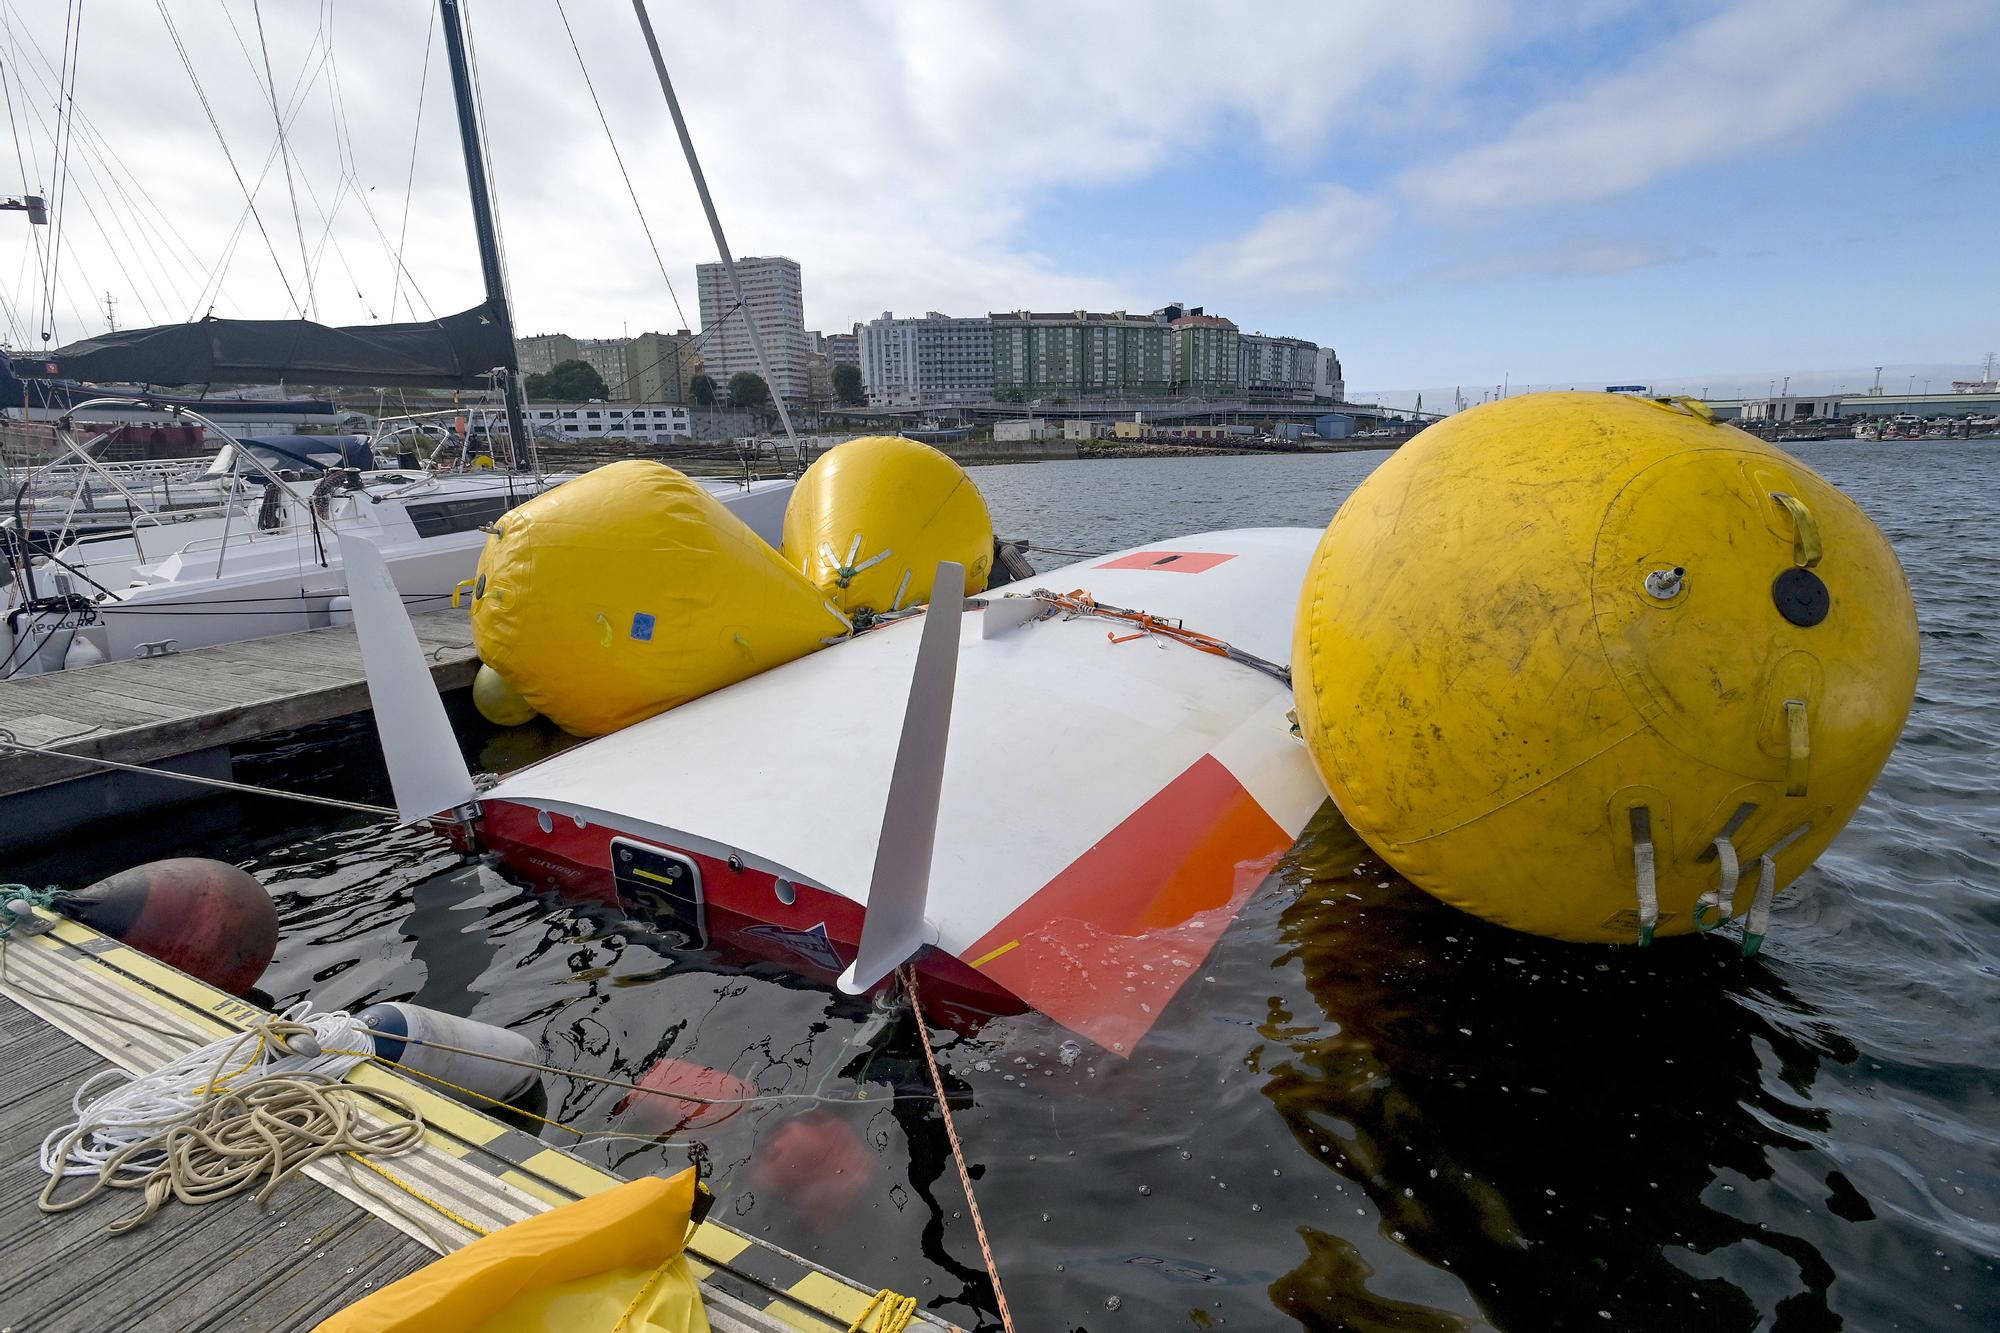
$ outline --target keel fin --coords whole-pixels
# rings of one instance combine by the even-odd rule
[[[337,535],[378,736],[390,777],[400,823],[409,824],[457,809],[473,800],[474,786],[404,604],[378,548],[368,539],[354,535]]]
[[[900,738],[890,780],[856,960],[840,976],[838,986],[849,995],[865,993],[926,944],[925,915],[955,683],[964,592],[964,566],[951,562],[940,562],[922,630]]]

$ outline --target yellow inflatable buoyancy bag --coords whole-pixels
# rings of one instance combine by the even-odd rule
[[[698,483],[661,463],[626,461],[605,466],[538,496],[499,519],[480,559],[471,611],[472,633],[481,658],[528,704],[574,735],[602,735],[813,651],[848,628],[821,593]]]
[[[928,445],[901,437],[875,435],[840,443],[809,466],[789,499],[783,529],[783,553],[847,615],[888,613],[928,602],[938,562],[948,560],[965,566],[967,595],[984,591],[992,563],[993,535],[990,514],[973,481],[955,461]]]
[[[319,1324],[314,1333],[611,1333],[708,1333],[702,1299],[683,1252],[695,1190],[695,1170],[691,1167],[671,1179],[647,1178],[629,1182],[504,1227],[360,1300]]]
[[[1918,654],[1916,612],[1901,568],[1883,534],[1851,500],[1794,457],[1712,418],[1703,404],[1591,393],[1524,395],[1454,415],[1404,445],[1351,494],[1322,537],[1303,587],[1292,659],[1300,725],[1317,769],[1347,821],[1391,866],[1438,898],[1509,927],[1571,941],[1640,942],[1745,916],[1745,949],[1760,940],[1771,896],[1810,865],[1856,809],[1892,750],[1913,700]]]

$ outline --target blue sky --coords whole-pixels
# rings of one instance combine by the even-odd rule
[[[2000,342],[2000,177],[1986,167],[1987,145],[2000,144],[2000,82],[1993,77],[1997,8],[1938,25],[1970,40],[1922,44],[1932,58],[1903,68],[1905,86],[1852,95],[1830,86],[1804,123],[1773,136],[1751,118],[1739,138],[1703,142],[1692,162],[1585,201],[1399,216],[1368,249],[1338,293],[1261,290],[1247,297],[1168,278],[1167,290],[1265,331],[1298,333],[1340,346],[1355,388],[1479,387],[1502,383],[1672,381],[1693,389],[1794,374],[1800,386],[1846,384],[1878,363],[1906,368],[1885,385],[1965,373]],[[1058,190],[1027,225],[1060,268],[1169,275],[1189,248],[1250,228],[1275,207],[1327,182],[1379,199],[1411,165],[1476,148],[1512,122],[1632,66],[1667,60],[1680,33],[1732,8],[1720,5],[1643,11],[1536,42],[1475,82],[1465,123],[1425,134],[1396,119],[1308,154],[1206,147],[1130,184]],[[1857,6],[1843,12],[1854,27],[1898,22],[1893,10]],[[1104,219],[1140,220],[1140,234],[1107,234]]]
[[[1800,389],[1914,375],[1942,382],[2000,348],[2000,181],[2000,2],[1968,0],[1274,0],[1247,7],[1192,0],[745,1],[671,7],[665,51],[736,253],[791,255],[803,264],[808,326],[835,330],[887,310],[1150,309],[1174,299],[1338,348],[1354,391],[1449,392],[1457,386],[1631,382],[1728,393],[1791,373]],[[108,291],[127,325],[216,313],[276,316],[306,305],[330,323],[445,313],[479,299],[461,168],[428,0],[354,0],[266,12],[273,70],[299,109],[280,155],[246,0],[168,6],[222,134],[212,131],[194,83],[162,65],[166,18],[141,6],[125,21],[86,12],[76,103],[93,131],[78,142],[54,322],[59,342],[103,326]],[[577,53],[552,6],[471,3],[518,328],[595,336],[698,324],[692,268],[715,253],[624,6],[570,3]],[[12,188],[48,188],[47,87],[27,40],[58,51],[62,8],[0,0],[16,37],[9,64],[25,147]],[[44,321],[26,237],[0,230],[8,340],[33,344]],[[579,52],[634,179],[635,211],[581,78]],[[133,191],[104,190],[115,157]],[[295,211],[278,161],[300,182]],[[250,184],[235,186],[224,144]]]

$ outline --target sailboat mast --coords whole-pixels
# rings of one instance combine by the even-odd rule
[[[757,323],[747,302],[737,270],[669,76],[644,0],[633,0],[634,8],[673,122],[716,245],[734,294],[737,308],[742,311],[754,353],[789,442],[797,453],[798,441],[782,392],[772,374],[771,367]]]
[[[467,57],[462,15],[463,0],[439,0],[440,15],[449,65],[487,302],[506,334],[503,392],[507,422],[517,464],[523,450],[539,472],[522,405],[519,369],[495,218]]]

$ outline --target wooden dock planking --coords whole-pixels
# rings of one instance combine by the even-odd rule
[[[135,764],[148,764],[366,710],[368,701],[358,644],[352,627],[334,627],[0,682],[0,725],[23,744],[50,745],[65,752]],[[465,611],[446,609],[411,616],[440,691],[468,686],[478,666]],[[0,798],[105,771],[100,768],[46,755],[0,754]]]
[[[133,1191],[111,1192],[67,1214],[43,1215],[35,1205],[44,1180],[35,1158],[44,1134],[69,1119],[75,1087],[109,1061],[128,1070],[149,1069],[198,1043],[241,1028],[261,1012],[80,926],[38,911],[47,932],[0,940],[0,1054],[12,1076],[0,1083],[0,1241],[18,1261],[16,1279],[0,1286],[0,1329],[309,1329],[333,1311],[427,1263],[435,1245],[458,1246],[472,1237],[456,1221],[475,1217],[487,1230],[617,1183],[618,1177],[375,1067],[358,1068],[347,1077],[358,1086],[393,1088],[419,1105],[427,1124],[424,1146],[389,1163],[407,1195],[343,1164],[316,1163],[280,1187],[264,1208],[244,1197],[193,1209],[173,1202],[127,1236],[109,1236],[102,1228],[138,1203]],[[868,1306],[869,1289],[710,1219],[693,1229],[687,1251],[715,1333],[839,1333]],[[949,1331],[947,1323],[919,1310],[917,1326]],[[59,1198],[85,1187],[73,1179]]]
[[[133,1191],[107,1192],[72,1213],[44,1216],[35,1203],[46,1181],[34,1158],[43,1135],[67,1118],[74,1088],[110,1062],[8,999],[0,999],[0,1060],[9,1070],[6,1094],[0,1097],[0,1238],[16,1261],[16,1278],[0,1287],[0,1326],[64,1333],[69,1330],[306,1329],[371,1290],[415,1270],[435,1257],[427,1248],[368,1211],[308,1179],[290,1180],[262,1209],[246,1201],[195,1209],[171,1203],[144,1226],[122,1236],[108,1235],[103,1228],[140,1202]],[[84,1181],[66,1182],[65,1198],[83,1189]]]

